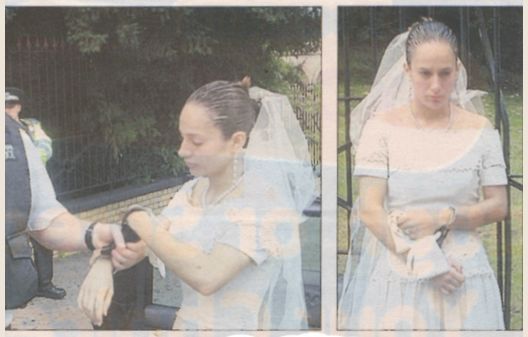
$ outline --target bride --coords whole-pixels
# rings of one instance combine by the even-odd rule
[[[180,114],[179,129],[182,139],[179,152],[195,179],[185,183],[158,217],[143,207],[133,207],[126,216],[128,224],[150,248],[150,261],[163,272],[167,267],[183,281],[183,300],[172,328],[185,330],[207,329],[255,330],[260,329],[301,329],[307,327],[301,266],[299,226],[302,220],[302,211],[309,203],[313,194],[314,182],[306,141],[286,97],[258,88],[249,88],[249,77],[240,82],[215,81],[199,88],[187,100]],[[100,324],[110,302],[112,290],[111,277],[101,277],[101,270],[108,276],[108,261],[102,257],[97,259],[83,284],[78,300],[81,307],[96,324]]]
[[[357,267],[353,268],[349,254],[339,306],[338,325],[340,329],[395,330],[423,329],[446,330],[500,330],[504,328],[498,285],[477,230],[480,226],[502,220],[507,211],[505,166],[498,133],[486,118],[472,111],[483,111],[478,103],[479,93],[466,90],[466,73],[458,58],[456,37],[447,26],[430,18],[414,24],[409,31],[396,37],[387,48],[371,91],[352,113],[353,125],[351,139],[356,144],[360,128],[366,120],[357,149],[354,175],[359,177],[359,200],[356,204],[351,219],[352,247],[360,247],[361,256]]]

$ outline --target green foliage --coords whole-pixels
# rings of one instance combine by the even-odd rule
[[[11,42],[23,34],[44,35],[62,31],[70,47],[77,50],[90,66],[85,76],[87,92],[86,102],[83,107],[83,132],[89,130],[94,136],[92,141],[106,143],[118,165],[130,165],[129,171],[135,170],[138,176],[151,176],[154,171],[163,176],[178,174],[185,168],[175,152],[178,147],[177,124],[180,110],[189,94],[201,85],[214,80],[239,80],[249,74],[254,84],[280,93],[292,84],[301,82],[300,71],[281,60],[281,56],[301,54],[318,50],[321,42],[321,8],[295,7],[67,7],[31,8],[18,7],[8,11],[10,28],[6,33]],[[145,149],[150,155],[139,155],[137,149]],[[134,162],[125,156],[135,156]],[[38,29],[31,28],[34,23],[38,24]]]
[[[136,116],[132,120],[121,107],[115,103],[106,101],[101,101],[98,105],[98,109],[101,113],[98,117],[98,124],[103,127],[101,129],[104,138],[104,142],[110,145],[115,158],[119,156],[120,149],[124,148],[141,140],[142,141],[146,138],[154,138],[160,135],[155,126],[156,121],[153,115],[146,115]]]
[[[157,149],[158,154],[162,157],[162,166],[161,170],[165,172],[170,172],[172,176],[176,176],[185,170],[185,164],[182,158],[177,155],[177,149],[174,147],[170,147],[164,146]]]
[[[485,25],[488,36],[493,41],[494,25],[495,19],[499,35],[500,57],[502,72],[501,81],[508,90],[516,90],[522,86],[522,36],[518,34],[522,31],[522,6],[502,7],[429,7],[366,6],[364,7],[342,7],[339,11],[340,44],[346,39],[349,46],[349,53],[355,55],[368,55],[361,59],[365,66],[351,69],[352,72],[364,71],[366,66],[376,69],[386,46],[395,35],[406,30],[413,23],[417,21],[422,17],[432,17],[448,25],[454,32],[461,43],[461,29],[460,25],[461,15],[467,15],[468,21],[466,27],[469,52],[468,59],[463,61],[467,68],[471,70],[471,88],[485,88],[489,83],[489,71],[486,66],[479,22],[477,14],[480,9],[484,15]],[[344,51],[341,47],[339,52],[342,57]],[[466,12],[461,12],[463,8]]]
[[[67,35],[68,41],[77,45],[82,53],[88,54],[100,52],[103,45],[108,41],[108,34],[102,32],[98,33],[95,28],[96,25],[100,18],[97,12],[92,12],[84,8],[80,8],[78,13],[82,15],[77,15],[72,11],[67,12],[66,17],[66,22],[68,30]]]

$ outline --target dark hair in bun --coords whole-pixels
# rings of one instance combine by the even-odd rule
[[[237,82],[219,81],[215,81],[204,85],[193,92],[185,103],[196,103],[206,107],[211,115],[210,117],[221,130],[226,139],[230,137],[237,131],[244,131],[248,136],[254,125],[259,109],[258,103],[249,97],[248,90],[251,83],[249,77],[245,77],[242,81]]]
[[[458,55],[457,39],[453,32],[448,26],[441,22],[433,20],[432,18],[422,18],[422,20],[415,23],[409,28],[409,33],[407,38],[405,47],[406,59],[407,64],[411,64],[412,55],[418,46],[424,43],[432,41],[442,41],[448,43],[457,59]]]

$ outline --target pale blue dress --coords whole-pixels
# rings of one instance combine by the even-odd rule
[[[390,251],[362,225],[364,233],[361,246],[361,255],[358,265],[354,268],[349,257],[339,306],[338,329],[367,330],[407,330],[411,329],[452,330],[504,330],[500,294],[496,279],[477,230],[451,230],[441,248],[444,256],[455,260],[462,265],[465,278],[463,285],[450,295],[444,295],[432,284],[431,279],[412,275],[403,260]],[[490,127],[478,129],[419,129],[392,125],[375,116],[366,125],[362,135],[356,157],[356,165],[354,175],[375,177],[387,179],[388,189],[386,199],[386,211],[401,210],[413,208],[439,209],[450,205],[454,207],[475,204],[481,199],[481,186],[507,185],[504,162],[498,132]],[[359,225],[357,217],[351,220],[353,227]]]

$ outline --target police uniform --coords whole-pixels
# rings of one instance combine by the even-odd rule
[[[53,299],[62,299],[66,294],[65,290],[57,287],[52,283],[53,273],[53,251],[48,249],[40,244],[37,240],[31,239],[34,255],[34,262],[35,262],[38,274],[38,289],[37,296],[47,297]],[[33,143],[37,149],[43,163],[45,163],[52,157],[52,141],[43,130],[39,121],[32,118],[21,118],[20,121],[30,136]]]
[[[32,252],[29,242],[28,231],[42,230],[48,227],[53,219],[67,211],[56,199],[55,193],[45,167],[42,162],[39,154],[28,134],[24,131],[22,125],[6,114],[5,119],[5,193],[6,197],[5,238],[5,295],[6,325],[10,324],[10,317],[12,317],[12,310],[23,306],[36,295],[38,286],[38,278],[34,263],[31,258]],[[12,100],[13,92],[6,92],[6,101]]]

